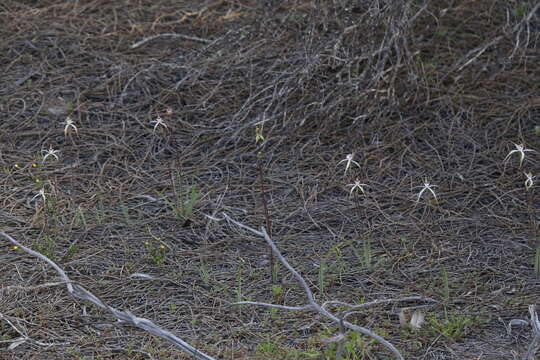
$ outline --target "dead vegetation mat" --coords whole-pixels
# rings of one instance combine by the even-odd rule
[[[306,303],[304,293],[284,267],[278,268],[278,288],[271,288],[265,241],[225,221],[216,221],[223,213],[256,229],[268,224],[261,198],[259,168],[263,169],[266,200],[273,238],[289,262],[306,278],[319,301],[338,300],[351,303],[419,295],[440,301],[425,311],[426,323],[416,332],[400,327],[394,303],[348,316],[348,320],[370,329],[395,345],[406,359],[522,359],[531,340],[531,328],[525,325],[509,328],[511,319],[528,319],[527,306],[538,303],[540,284],[534,265],[538,242],[539,209],[537,184],[526,186],[526,174],[538,176],[540,152],[516,152],[515,144],[540,151],[540,17],[535,2],[481,1],[243,1],[130,1],[5,1],[0,4],[0,202],[0,230],[56,262],[70,277],[110,305],[151,320],[217,359],[333,359],[337,326],[313,313],[230,305],[242,299],[300,306]],[[189,357],[165,341],[136,328],[119,324],[109,313],[69,295],[49,265],[6,243],[0,243],[0,359],[181,359]],[[346,334],[351,351],[344,359],[391,359],[391,354],[378,344]],[[350,190],[357,179],[365,192]],[[352,153],[356,163],[340,162]],[[255,141],[257,126],[265,140]]]

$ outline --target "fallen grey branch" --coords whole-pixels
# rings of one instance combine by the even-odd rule
[[[439,301],[433,299],[419,296],[412,296],[410,297],[398,298],[384,299],[376,300],[368,302],[361,304],[355,304],[355,305],[339,301],[328,301],[323,304],[323,308],[329,305],[336,305],[345,306],[349,307],[349,310],[356,310],[363,309],[374,306],[378,306],[384,304],[396,303],[401,302],[414,301],[433,302],[434,304],[430,304],[410,307],[408,307],[409,309],[421,307],[431,306]]]
[[[174,345],[195,358],[199,360],[213,360],[215,359],[201,352],[190,345],[170,332],[159,327],[151,321],[147,319],[138,317],[127,311],[121,311],[107,305],[96,296],[81,286],[72,281],[60,267],[47,257],[38,252],[26,247],[4,232],[0,232],[1,235],[14,245],[18,246],[22,250],[29,254],[34,256],[46,262],[55,269],[65,283],[68,291],[71,295],[84,300],[87,300],[104,309],[108,310],[112,315],[118,319],[129,323],[139,328],[149,332],[170,342]]]
[[[529,344],[527,352],[523,358],[523,360],[530,360],[534,359],[534,356],[538,347],[538,343],[540,342],[540,323],[537,312],[536,313],[535,305],[529,305],[528,309],[531,317],[531,321],[532,331],[533,338],[530,344]]]
[[[296,306],[289,306],[274,304],[261,302],[247,301],[239,301],[241,302],[236,302],[230,305],[249,305],[262,306],[286,310],[292,310],[297,311],[308,310],[312,309],[312,305]]]
[[[468,59],[460,66],[456,69],[457,73],[470,64],[483,54],[487,49],[495,45],[497,45],[500,40],[503,39],[503,36],[498,36],[489,42],[472,50],[468,52],[464,58],[464,59]]]
[[[66,284],[66,282],[62,281],[58,282],[53,282],[32,286],[21,286],[17,285],[2,287],[0,289],[0,294],[2,294],[2,292],[17,291],[31,291],[38,290],[44,288],[57,286]]]
[[[264,228],[259,231],[230,218],[227,214],[223,213],[224,219],[233,224],[249,231],[260,237],[264,238],[267,243],[271,248],[274,254],[279,260],[292,274],[302,287],[308,299],[308,305],[297,307],[277,306],[272,304],[253,302],[239,302],[234,304],[249,304],[296,310],[313,310],[326,317],[343,327],[359,332],[374,339],[384,346],[394,354],[397,359],[404,360],[404,358],[394,345],[378,335],[367,329],[348,322],[340,318],[329,312],[322,306],[317,303],[313,294],[307,283],[304,279],[288,262],[283,256],[273,241],[269,236]],[[433,301],[435,300],[419,297],[409,297],[409,298],[400,299],[404,301],[411,300],[424,300]],[[370,302],[371,305],[387,303],[397,299],[390,299],[388,300],[381,300]],[[216,220],[224,220],[213,217]],[[336,305],[339,302],[334,302]]]

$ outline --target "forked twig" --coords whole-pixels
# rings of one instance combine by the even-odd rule
[[[234,305],[246,304],[292,310],[313,310],[326,317],[338,324],[352,330],[357,331],[376,340],[393,353],[397,359],[405,360],[396,347],[382,337],[363,327],[358,326],[348,322],[331,313],[325,309],[325,305],[322,306],[317,303],[313,294],[306,281],[298,272],[295,268],[290,265],[280,252],[273,241],[268,235],[264,227],[259,231],[230,218],[227,214],[223,213],[224,218],[229,222],[247,230],[263,238],[271,248],[274,254],[279,260],[292,274],[304,290],[308,301],[307,305],[295,307],[278,305],[266,303],[246,301],[234,303]],[[408,297],[410,298],[381,300],[371,302],[370,305],[374,305],[396,301],[401,301],[416,300],[420,299],[428,301],[436,301],[431,299],[418,297]],[[362,305],[358,306],[354,306],[348,305],[349,307],[356,308],[362,307]],[[346,303],[335,302],[341,305]],[[223,220],[221,219],[213,218],[216,220]]]
[[[24,329],[20,329],[7,317],[4,314],[0,313],[0,320],[5,320],[12,329],[20,335],[18,338],[12,339],[6,342],[13,341],[7,348],[8,351],[13,350],[20,345],[26,342],[30,342],[43,347],[57,346],[68,345],[68,343],[46,343],[35,340],[29,337]],[[4,342],[6,341],[1,341]]]
[[[515,45],[513,50],[509,58],[509,60],[513,58],[520,45],[520,39],[522,31],[526,28],[526,40],[522,47],[527,48],[529,44],[531,34],[530,33],[530,21],[533,16],[537,13],[540,6],[540,2],[536,2],[538,3],[530,10],[528,14],[521,19],[512,29],[512,31],[515,35],[514,34],[515,40]]]
[[[47,257],[40,253],[26,247],[4,232],[0,232],[0,235],[7,239],[11,243],[27,253],[36,257],[48,263],[60,276],[65,283],[68,291],[72,296],[89,301],[101,308],[108,310],[113,316],[122,321],[128,322],[134,326],[149,332],[166,340],[190,355],[194,358],[200,360],[215,360],[211,356],[204,354],[170,332],[159,327],[151,321],[147,319],[138,317],[127,311],[121,311],[107,305],[96,296],[81,286],[72,281],[60,267]]]

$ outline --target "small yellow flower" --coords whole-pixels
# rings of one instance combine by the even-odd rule
[[[13,166],[17,169],[20,169],[22,167],[17,163]]]
[[[165,249],[166,247],[162,244],[158,247],[160,247],[160,249]]]
[[[42,182],[41,181],[39,178],[35,178],[34,181],[37,185],[38,184]]]
[[[34,168],[38,167],[38,164],[37,163],[33,163],[30,165]]]
[[[12,248],[13,250],[17,250],[19,247],[17,245],[13,245]]]

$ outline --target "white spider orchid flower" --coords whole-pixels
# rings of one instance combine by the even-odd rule
[[[349,169],[351,165],[352,164],[353,164],[360,168],[360,164],[354,160],[354,153],[350,153],[352,154],[348,154],[345,159],[341,160],[338,164],[338,165],[344,162],[347,162],[344,174],[345,175]]]
[[[164,129],[168,129],[168,127],[164,120],[160,117],[157,117],[156,120],[151,121],[152,124],[155,124],[153,130],[154,134],[159,126],[166,128]]]
[[[75,133],[79,134],[78,133],[78,130],[74,123],[74,122],[70,116],[68,116],[65,121],[64,134],[66,137],[68,133],[71,128]]]
[[[428,182],[427,179],[426,179],[420,191],[417,196],[417,202],[419,202],[421,197],[422,197],[423,193],[427,190],[430,192],[437,202],[438,202],[438,200],[435,191],[432,189],[438,185],[433,185]]]
[[[352,195],[354,191],[361,191],[365,196],[365,193],[364,186],[368,186],[367,184],[361,183],[360,184],[360,180],[357,179],[353,184],[349,184],[346,186],[351,186],[350,195]]]
[[[42,164],[44,163],[49,156],[51,156],[55,158],[55,160],[59,160],[57,153],[59,153],[59,150],[55,150],[51,147],[50,146],[49,150],[43,150],[43,151],[45,154],[42,160]]]
[[[519,153],[520,157],[520,163],[519,167],[521,168],[523,161],[525,157],[525,152],[537,152],[534,150],[525,148],[523,144],[514,144],[516,148],[516,149],[510,151],[504,160],[504,163],[508,162],[507,161],[513,153]]]
[[[38,193],[29,201],[31,202],[35,199],[39,197],[41,197],[45,203],[46,199],[45,190],[43,188],[38,191]]]

